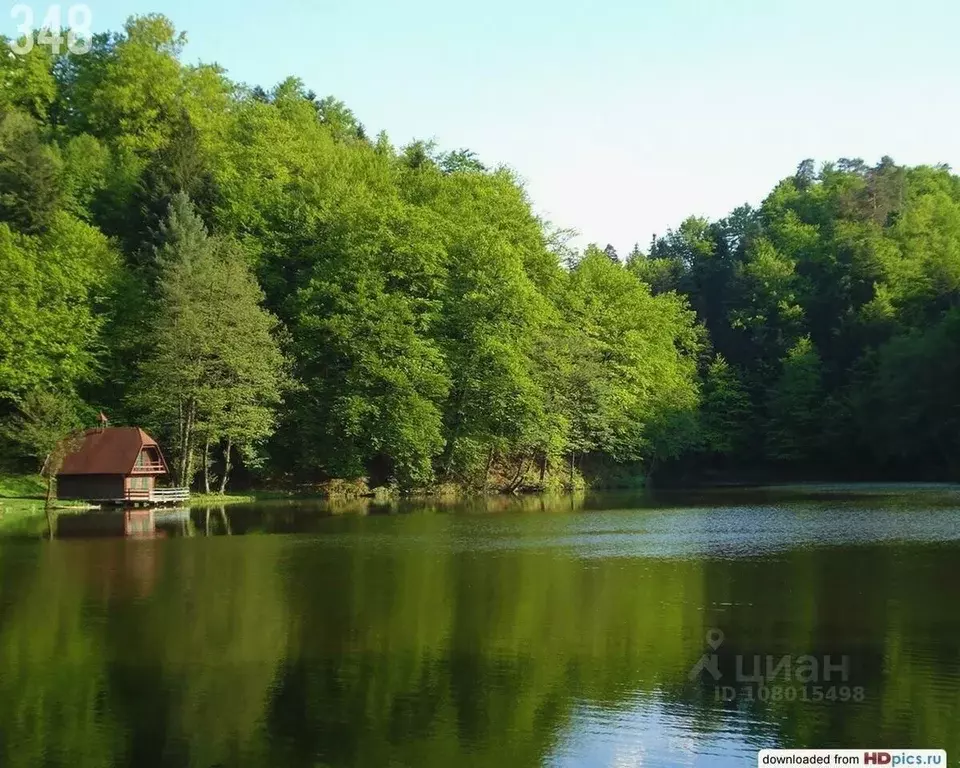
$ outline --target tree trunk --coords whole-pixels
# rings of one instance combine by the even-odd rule
[[[444,462],[444,468],[442,474],[442,479],[449,479],[451,472],[454,458],[455,444],[458,435],[459,427],[459,422],[457,422],[451,432],[451,436],[447,443],[446,456]]]
[[[231,468],[231,462],[232,438],[228,437],[226,446],[224,450],[224,467],[220,487],[221,496],[226,493],[228,478]]]
[[[204,489],[206,494],[210,495],[210,455],[209,457],[210,440],[209,435],[205,440],[204,446],[203,461]]]
[[[483,483],[483,489],[485,493],[489,485],[489,476],[495,455],[494,448],[491,446],[488,450],[488,456],[485,468]]]
[[[47,484],[45,502],[47,507],[51,507],[55,497],[55,476],[52,472],[48,472],[47,479]]]
[[[193,431],[195,420],[196,404],[191,401],[187,413],[183,463],[184,465],[184,474],[182,482],[182,486],[190,488],[193,476],[193,453],[192,449],[193,439]]]
[[[45,503],[45,512],[48,525],[48,535],[51,540],[55,537],[56,527],[56,516],[53,509],[53,503],[55,496],[55,477],[52,473],[48,473],[47,480],[47,487]]]
[[[645,477],[644,478],[644,486],[648,488],[650,487],[652,478],[656,470],[657,462],[657,458],[655,455],[651,460]]]
[[[182,486],[184,477],[186,472],[187,434],[187,414],[186,414],[183,400],[178,401],[177,447],[176,483]]]
[[[186,402],[180,406],[179,443],[178,447],[179,451],[177,475],[177,484],[181,486],[189,486],[189,479],[188,475],[191,449],[191,425],[192,403]]]
[[[506,489],[508,493],[515,494],[522,481],[524,472],[526,467],[526,459],[521,456],[517,471],[514,477],[511,481]]]

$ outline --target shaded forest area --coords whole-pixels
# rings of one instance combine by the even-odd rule
[[[47,47],[0,58],[0,444],[6,469],[34,471],[62,437],[106,412],[114,423],[142,424],[164,444],[176,481],[225,489],[232,467],[244,484],[311,484],[336,478],[407,490],[442,484],[505,491],[697,478],[960,478],[960,179],[945,166],[905,168],[885,157],[876,167],[848,158],[819,167],[806,160],[755,209],[745,205],[717,223],[694,217],[621,260],[611,246],[574,250],[569,233],[537,218],[518,178],[509,168],[485,166],[470,150],[444,151],[423,140],[396,149],[384,132],[372,138],[346,105],[332,97],[319,98],[293,77],[268,90],[231,82],[219,67],[180,63],[184,37],[161,15],[131,18],[122,33],[98,35],[87,55],[52,55]]]

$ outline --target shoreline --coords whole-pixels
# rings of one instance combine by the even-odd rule
[[[331,486],[296,489],[255,489],[230,493],[192,493],[189,502],[189,507],[220,506],[280,501],[312,501],[332,503],[354,502],[389,503],[416,502],[466,502],[484,499],[504,500],[552,496],[574,496],[584,494],[621,494],[668,495],[711,492],[807,492],[824,493],[851,492],[864,493],[894,491],[898,489],[960,491],[960,482],[947,480],[936,481],[928,479],[902,480],[774,479],[764,480],[752,478],[743,480],[693,481],[683,484],[674,483],[641,487],[589,486],[578,488],[529,489],[511,493],[476,490],[447,483],[409,493],[402,493],[394,489],[362,490],[353,484],[337,482]],[[45,486],[40,476],[0,474],[0,520],[27,517],[45,512]],[[58,513],[96,510],[97,506],[79,502],[54,500],[53,509]]]

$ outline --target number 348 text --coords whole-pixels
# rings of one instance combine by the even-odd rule
[[[63,48],[73,54],[84,54],[91,50],[91,32],[92,14],[89,6],[82,4],[70,5],[66,10],[66,25],[62,24],[64,20],[61,5],[49,5],[37,30],[35,26],[38,16],[30,5],[18,4],[11,9],[11,17],[18,22],[16,38],[8,43],[14,54],[23,55],[30,53],[34,46],[48,46],[53,54],[59,54]]]

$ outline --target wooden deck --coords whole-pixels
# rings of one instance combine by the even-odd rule
[[[95,500],[102,504],[138,506],[158,506],[178,504],[188,502],[190,498],[190,492],[188,488],[156,488],[151,490],[143,489],[127,489],[123,499],[107,499]]]

